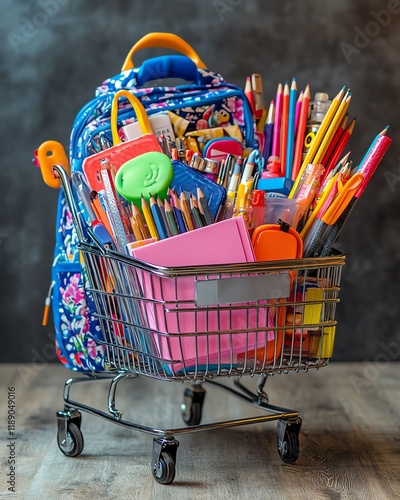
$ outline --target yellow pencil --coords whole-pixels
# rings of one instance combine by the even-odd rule
[[[149,231],[152,238],[153,237],[159,239],[159,236],[157,232],[153,217],[151,213],[148,205],[146,201],[142,195],[141,201],[141,205],[143,214]]]
[[[334,136],[344,117],[350,104],[351,96],[349,92],[347,92],[339,106],[339,107],[330,125],[320,146],[313,160],[313,163],[316,164],[320,163],[324,157]]]
[[[143,236],[143,239],[147,239],[150,238],[150,234],[147,228],[146,227],[144,219],[142,214],[138,208],[132,203],[132,216],[134,217],[137,224]]]
[[[138,241],[143,240],[143,236],[136,221],[134,216],[131,216],[130,219],[131,227],[136,241]]]
[[[300,170],[296,178],[296,180],[289,194],[289,198],[293,198],[295,195],[301,178],[304,171],[308,164],[313,163],[314,158],[320,145],[337,110],[342,100],[344,93],[344,86],[339,93],[335,97],[332,101],[330,106],[320,126],[316,135],[313,140],[309,149],[304,159]]]

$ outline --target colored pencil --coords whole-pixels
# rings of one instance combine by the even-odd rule
[[[194,222],[196,226],[196,228],[200,228],[204,226],[204,225],[201,219],[199,208],[197,202],[197,200],[193,194],[191,194],[190,199],[190,206],[191,212],[193,216]]]
[[[181,192],[180,199],[180,203],[183,216],[187,229],[190,231],[195,229],[191,216],[188,203],[185,195],[184,192]]]
[[[172,236],[178,235],[179,234],[179,230],[176,222],[175,219],[173,208],[170,203],[166,198],[164,202],[165,208],[165,214],[168,226]]]
[[[266,123],[264,129],[265,141],[263,155],[265,162],[267,163],[269,157],[271,152],[273,134],[274,122],[274,113],[275,109],[274,100],[271,101],[268,112]]]
[[[304,139],[307,123],[309,111],[310,93],[310,89],[309,85],[307,85],[303,94],[302,104],[301,109],[299,120],[298,131],[297,129],[295,148],[293,164],[291,180],[295,180],[298,174],[302,160]]]
[[[142,195],[141,200],[141,206],[143,215],[147,225],[147,227],[150,233],[150,236],[154,238],[160,239],[156,227],[153,217],[148,204],[147,203],[144,197]]]
[[[168,235],[161,214],[159,206],[158,206],[156,201],[153,196],[150,195],[150,207],[151,213],[153,217],[156,228],[159,235],[160,239],[164,239],[168,238]]]
[[[281,120],[282,108],[283,92],[283,88],[281,83],[279,83],[276,96],[275,103],[275,112],[274,127],[273,136],[272,151],[271,156],[278,157],[280,156],[280,140]]]
[[[209,208],[208,203],[200,187],[198,187],[197,190],[197,196],[199,203],[199,208],[200,212],[204,218],[206,224],[208,225],[213,223],[214,222]]]
[[[330,106],[312,142],[304,159],[301,167],[291,191],[289,194],[289,198],[295,197],[300,180],[303,173],[308,164],[313,162],[315,156],[329,126],[342,100],[345,90],[344,86],[335,97],[332,101]]]
[[[247,76],[244,92],[249,102],[253,115],[254,117],[255,113],[255,101],[251,83],[251,78]]]
[[[143,240],[143,236],[137,223],[134,216],[132,216],[131,215],[130,220],[132,231],[136,241],[138,241]]]
[[[301,91],[298,98],[296,105],[295,120],[295,137],[297,133],[299,120],[302,106],[303,96],[303,91]]]
[[[349,124],[344,131],[340,138],[335,150],[332,154],[326,166],[324,176],[326,177],[333,168],[337,165],[338,161],[342,154],[351,136],[354,129],[356,122],[355,117]]]
[[[150,234],[147,228],[146,229],[145,221],[142,214],[138,208],[132,203],[131,208],[132,206],[132,217],[134,217],[135,221],[137,224],[140,230],[144,240],[150,238]]]
[[[287,153],[288,128],[289,112],[289,87],[288,83],[285,83],[284,88],[282,105],[281,128],[281,146],[280,155],[281,175],[285,176],[286,161]]]
[[[179,199],[176,193],[177,192],[172,191],[172,195],[171,200],[172,203],[175,216],[178,225],[179,231],[180,233],[184,233],[187,231],[183,216],[181,207]]]
[[[335,149],[345,129],[348,117],[348,114],[346,113],[335,134],[321,162],[324,167],[326,167],[330,157]]]
[[[168,223],[166,219],[165,208],[163,203],[159,196],[157,194],[156,199],[156,201],[160,211],[161,217],[163,221],[167,234],[168,237],[172,236],[172,234],[169,229]]]
[[[289,102],[288,119],[288,123],[287,140],[285,176],[290,179],[291,177],[293,162],[293,157],[295,134],[295,120],[296,110],[297,90],[296,81],[293,77],[290,92]]]
[[[313,164],[319,164],[322,160],[325,155],[334,136],[342,120],[346,113],[351,100],[351,93],[347,92],[339,106],[329,126],[313,160]]]

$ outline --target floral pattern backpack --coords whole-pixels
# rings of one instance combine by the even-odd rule
[[[208,70],[194,50],[178,36],[166,33],[150,33],[135,44],[129,53],[120,73],[108,79],[96,89],[95,98],[84,106],[77,116],[73,126],[70,144],[70,156],[71,172],[82,171],[82,163],[86,157],[99,151],[99,144],[112,145],[110,122],[111,103],[116,92],[122,89],[128,90],[141,100],[149,116],[166,110],[184,121],[189,132],[206,128],[235,126],[241,133],[243,147],[254,147],[254,129],[251,109],[243,91],[238,87],[228,83],[218,74]],[[64,194],[60,190],[56,226],[56,242],[52,272],[52,306],[55,328],[55,336],[57,356],[66,367],[75,371],[107,371],[103,346],[95,342],[94,337],[102,338],[93,298],[88,290],[87,275],[77,247],[77,237]],[[175,50],[183,54],[158,57],[146,60],[140,67],[134,67],[132,57],[138,50],[150,47],[161,47]],[[118,127],[129,123],[136,117],[129,103],[119,103]],[[182,84],[171,86],[160,86],[169,78],[184,80]],[[146,86],[150,80],[155,86]]]

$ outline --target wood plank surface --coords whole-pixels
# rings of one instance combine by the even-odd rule
[[[13,498],[7,490],[7,387],[16,387],[17,429],[16,452],[16,499],[90,499],[94,498],[173,499],[270,499],[274,500],[325,499],[357,499],[380,500],[400,498],[400,408],[399,363],[392,362],[385,365],[362,363],[333,363],[323,370],[272,376],[266,387],[271,403],[300,411],[303,423],[300,439],[300,456],[295,465],[283,464],[278,455],[276,443],[276,421],[234,428],[179,435],[176,479],[171,486],[161,486],[153,480],[150,469],[152,436],[121,427],[83,412],[82,429],[86,446],[78,458],[67,458],[59,451],[56,440],[56,411],[63,409],[62,393],[64,381],[73,374],[55,363],[43,366],[0,364],[1,396],[1,471],[0,498]],[[124,419],[159,428],[183,427],[180,406],[185,385],[139,378],[122,381],[118,387],[116,405],[123,410]],[[202,423],[264,414],[225,391],[205,384],[206,392]],[[74,387],[72,395],[77,401],[107,411],[108,381],[95,381]],[[256,380],[247,378],[244,385],[254,388]]]

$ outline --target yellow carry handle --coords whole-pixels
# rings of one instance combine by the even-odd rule
[[[126,90],[119,90],[115,95],[113,99],[111,111],[111,129],[112,135],[113,145],[116,145],[122,142],[118,134],[117,124],[118,114],[118,101],[121,97],[125,97],[130,103],[135,111],[136,115],[142,134],[146,134],[153,133],[147,114],[145,109],[139,100],[132,94]]]
[[[159,32],[154,32],[146,35],[142,38],[132,47],[127,56],[122,67],[121,71],[129,70],[134,68],[134,64],[132,59],[135,54],[140,50],[148,48],[165,48],[177,51],[191,59],[198,68],[207,69],[207,67],[193,48],[185,41],[180,37],[174,34]]]

